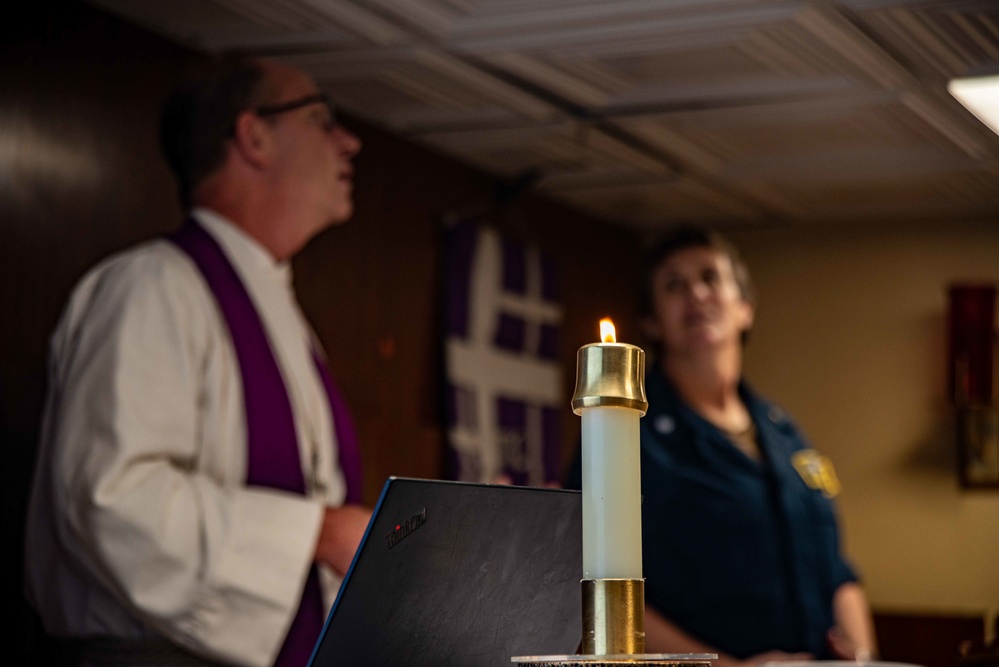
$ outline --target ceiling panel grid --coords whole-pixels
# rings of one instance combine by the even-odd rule
[[[645,229],[691,220],[738,226],[897,221],[926,215],[999,220],[999,138],[951,99],[944,88],[951,77],[999,71],[999,2],[988,0],[485,0],[92,0],[105,9],[200,51],[233,51],[278,59],[311,73],[353,115],[502,178],[523,179],[527,173],[538,192],[611,222]]]

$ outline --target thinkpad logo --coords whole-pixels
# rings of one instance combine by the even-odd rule
[[[403,539],[408,536],[427,521],[427,511],[425,507],[419,514],[414,515],[401,524],[396,525],[395,529],[386,535],[387,546],[391,549],[395,546]]]

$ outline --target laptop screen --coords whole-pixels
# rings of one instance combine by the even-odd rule
[[[310,667],[345,665],[427,666],[458,665],[464,667],[510,665],[512,656],[536,654],[573,654],[581,638],[581,497],[579,491],[402,478],[388,478],[363,540],[343,583],[312,656]]]

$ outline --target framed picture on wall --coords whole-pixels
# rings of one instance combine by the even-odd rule
[[[999,488],[999,409],[989,406],[981,407],[963,407],[958,410],[957,436],[959,453],[960,478],[961,486],[967,488]]]

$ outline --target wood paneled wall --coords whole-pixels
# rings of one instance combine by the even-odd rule
[[[883,610],[874,609],[873,614],[875,630],[878,639],[880,659],[887,662],[907,663],[927,667],[962,667],[962,646],[976,642],[982,643],[986,635],[986,613],[942,613]]]
[[[110,253],[175,227],[181,219],[173,182],[157,151],[156,124],[159,106],[168,90],[200,57],[78,2],[50,2],[21,8],[18,19],[5,22],[0,50],[0,333],[0,424],[7,459],[4,466],[4,532],[13,574],[7,578],[18,621],[12,664],[38,664],[33,649],[36,628],[21,595],[22,540],[25,502],[33,463],[44,394],[47,341],[73,284],[87,268]],[[356,161],[356,215],[351,221],[318,237],[295,261],[296,285],[303,306],[331,355],[331,363],[358,421],[366,460],[365,497],[373,502],[387,475],[435,477],[444,475],[440,400],[441,222],[447,214],[487,206],[503,183],[348,118],[366,146]],[[560,268],[565,316],[561,352],[566,388],[565,461],[578,435],[578,420],[569,409],[577,347],[595,340],[597,319],[607,315],[617,318],[623,340],[636,340],[637,237],[526,194],[485,218],[518,239],[539,242]]]

